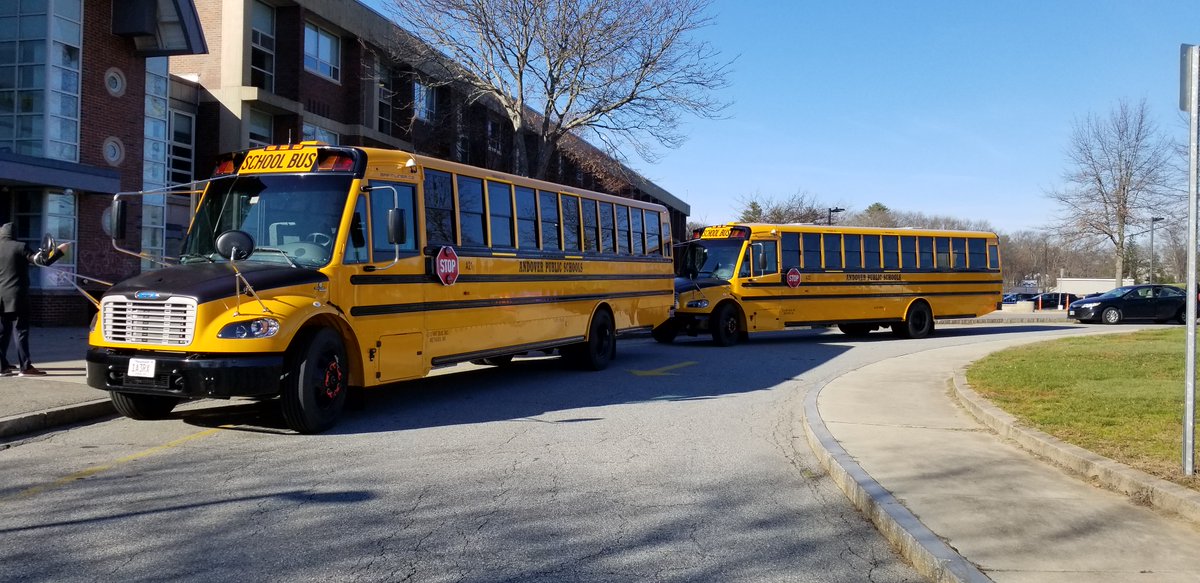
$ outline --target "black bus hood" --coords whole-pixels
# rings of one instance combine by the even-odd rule
[[[191,297],[200,303],[233,296],[235,288],[235,272],[229,263],[193,263],[182,265],[176,265],[140,274],[116,284],[106,292],[105,296],[119,295],[132,299],[152,301],[165,300],[173,296]],[[249,284],[258,292],[295,285],[327,283],[329,278],[321,272],[311,269],[251,262],[239,262],[237,266]]]

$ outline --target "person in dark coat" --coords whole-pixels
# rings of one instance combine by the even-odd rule
[[[49,250],[31,251],[25,243],[14,239],[12,222],[0,226],[0,375],[34,376],[46,374],[32,366],[28,341],[30,309],[29,291],[30,287],[29,265],[49,266],[63,256],[70,243],[63,243]],[[7,358],[7,349],[14,329],[16,338],[17,366],[13,366]]]

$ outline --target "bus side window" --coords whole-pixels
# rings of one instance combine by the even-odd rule
[[[781,247],[782,251],[781,264],[786,269],[801,266],[801,258],[800,235],[797,233],[783,233],[781,236]]]
[[[583,233],[584,251],[588,253],[597,253],[599,249],[597,209],[597,201],[586,199],[581,199],[582,211]]]
[[[417,249],[416,243],[414,189],[410,184],[373,182],[374,186],[386,185],[392,188],[377,188],[370,192],[371,216],[371,236],[374,262],[382,262],[391,261],[395,255],[395,247],[388,242],[387,223],[387,211],[395,207],[403,211],[405,223],[405,232],[409,234],[407,240],[399,246],[401,252],[411,252]],[[395,189],[395,195],[391,189]]]
[[[863,267],[862,256],[863,237],[855,234],[847,234],[843,236],[843,240],[845,251],[845,268],[848,270],[857,270]],[[871,236],[867,236],[868,241]]]
[[[644,226],[644,217],[642,209],[634,208],[630,208],[631,218],[631,228],[632,232],[631,237],[632,247],[631,252],[635,255],[645,255]]]
[[[450,173],[427,169],[425,172],[424,189],[426,224],[426,235],[428,244],[432,246],[451,245],[456,244],[455,227],[453,182]]]
[[[355,210],[350,225],[350,231],[346,246],[343,264],[355,264],[368,262],[370,258],[366,239],[367,227],[367,196],[359,196],[356,202]]]
[[[945,237],[934,237],[936,252],[936,269],[941,270],[947,270],[951,269],[950,240]]]
[[[896,270],[900,268],[899,245],[898,235],[883,235],[881,238],[882,246],[883,268],[889,270]]]
[[[987,265],[986,250],[986,240],[979,238],[972,238],[967,239],[968,253],[968,265],[970,269],[975,270],[985,269]]]
[[[1000,260],[999,247],[997,243],[991,243],[989,242],[987,246],[988,252],[988,268],[995,270],[1000,268]]]
[[[955,237],[951,239],[954,257],[953,264],[953,268],[956,270],[966,270],[968,267],[967,260],[966,239],[964,238]]]
[[[871,271],[877,271],[882,269],[882,265],[880,251],[880,235],[864,235],[863,239],[864,255],[864,269]]]
[[[917,254],[916,237],[912,236],[901,236],[901,266],[905,269],[912,269],[917,267]]]
[[[754,251],[753,260],[753,270],[754,276],[760,276],[778,273],[777,248],[777,243],[774,241],[762,241],[753,243],[750,248]]]
[[[554,192],[539,191],[539,203],[541,219],[541,233],[542,249],[548,251],[558,251],[562,250],[559,227],[560,223],[559,214],[558,194]]]
[[[822,268],[821,255],[821,235],[818,233],[804,233],[802,237],[803,249],[803,265],[804,269],[814,271],[820,271]]]
[[[614,223],[614,207],[613,203],[604,202],[600,204],[600,219],[601,241],[600,251],[603,253],[616,253],[616,239]]]
[[[616,205],[617,219],[617,254],[630,254],[630,230],[629,207],[622,205]]]
[[[918,237],[919,263],[919,268],[923,270],[930,270],[935,269],[933,247],[933,237]]]
[[[647,242],[646,246],[648,255],[663,255],[661,233],[661,221],[659,213],[651,211],[646,211],[645,215],[646,219],[646,238]]]
[[[823,234],[824,252],[824,259],[825,269],[841,270],[843,265],[842,260],[842,239],[840,234]]]

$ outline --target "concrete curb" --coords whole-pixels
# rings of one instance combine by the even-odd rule
[[[828,473],[848,498],[900,552],[903,557],[914,565],[915,570],[935,583],[982,583],[993,581],[930,530],[886,489],[865,472],[831,435],[819,413],[817,399],[825,384],[806,394],[801,421],[810,447]]]
[[[1014,441],[1024,449],[1047,460],[1087,481],[1127,496],[1135,503],[1154,507],[1177,515],[1200,526],[1200,493],[1190,489],[1148,474],[1058,439],[1040,431],[1022,426],[1016,418],[992,404],[973,390],[965,380],[965,368],[956,372],[951,383],[953,394],[969,413],[1000,436]]]
[[[0,437],[7,437],[29,433],[46,429],[112,415],[116,413],[115,409],[109,399],[104,398],[88,402],[63,406],[41,411],[26,413],[0,418]]]

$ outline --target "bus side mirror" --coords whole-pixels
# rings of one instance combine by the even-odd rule
[[[125,220],[126,216],[125,201],[118,200],[114,200],[111,207],[109,230],[113,239],[125,239]]]
[[[406,213],[404,209],[395,208],[387,210],[387,220],[388,240],[389,244],[396,245],[403,245],[407,244],[406,220]]]

